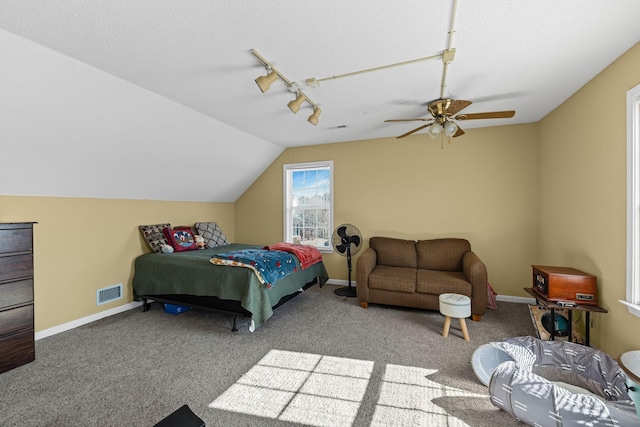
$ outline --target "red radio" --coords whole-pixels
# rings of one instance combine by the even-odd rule
[[[563,267],[546,266],[532,265],[533,271],[533,290],[546,300],[556,302],[564,301],[571,302],[581,305],[590,305],[597,306],[596,285],[597,277],[573,268]]]

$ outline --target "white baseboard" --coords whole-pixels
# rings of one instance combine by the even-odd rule
[[[536,305],[536,301],[535,298],[529,297],[524,297],[504,295],[497,295],[496,298],[497,301],[509,302],[530,304]],[[331,285],[348,286],[348,280],[330,279],[325,283]],[[352,280],[352,286],[356,287],[356,282]]]
[[[51,336],[104,318],[130,310],[142,306],[142,301],[134,302],[136,301],[107,310],[50,328],[35,333],[35,340],[37,340]],[[502,295],[497,295],[495,300],[499,301],[531,304],[535,304],[536,300],[534,298]],[[348,286],[348,280],[330,279],[325,283],[331,285],[344,286]],[[355,286],[355,282],[352,280],[352,286]]]
[[[107,310],[88,316],[40,331],[35,333],[35,340],[37,340],[51,336],[98,320],[142,306],[143,302],[139,301],[137,302],[133,302]]]
[[[531,304],[535,305],[536,303],[536,299],[531,297],[507,296],[509,295],[497,295],[496,298],[497,301],[509,302],[520,303]]]

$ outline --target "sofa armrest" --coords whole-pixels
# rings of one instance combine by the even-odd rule
[[[484,263],[480,259],[473,251],[468,251],[463,257],[463,271],[467,279],[472,284],[472,291],[471,295],[472,305],[472,314],[481,316],[486,313],[487,303],[487,289],[488,279],[486,267]]]
[[[356,289],[359,302],[368,302],[368,279],[369,275],[375,267],[377,262],[377,252],[369,246],[358,258],[356,264]]]

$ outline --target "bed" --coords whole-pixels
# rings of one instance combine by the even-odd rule
[[[195,309],[208,310],[233,315],[233,323],[232,330],[237,331],[236,316],[245,316],[251,319],[249,328],[252,332],[272,316],[274,309],[317,282],[321,287],[328,279],[328,274],[322,261],[302,269],[298,259],[294,257],[296,265],[295,271],[268,287],[260,281],[259,277],[252,269],[235,266],[215,265],[210,262],[211,258],[219,254],[250,249],[262,249],[262,246],[235,244],[231,244],[212,248],[171,253],[147,253],[136,258],[134,266],[133,288],[137,300],[143,300],[144,310],[148,310],[150,300],[159,302],[190,306]]]

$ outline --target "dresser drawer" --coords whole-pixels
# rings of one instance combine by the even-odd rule
[[[16,228],[0,229],[0,253],[32,251],[32,229],[30,225],[29,228]]]
[[[0,310],[6,307],[33,302],[33,279],[18,280],[20,281],[0,283]]]
[[[0,311],[0,336],[13,333],[27,329],[33,329],[33,318],[34,311],[33,304],[3,311]]]
[[[0,359],[0,373],[7,371],[35,360],[35,354],[34,331],[32,329],[20,333],[11,335],[0,339],[0,355],[3,355]]]
[[[0,281],[4,281],[7,280],[33,276],[33,254],[21,254],[23,255],[0,256]]]

